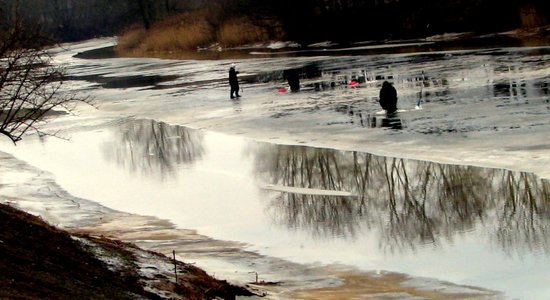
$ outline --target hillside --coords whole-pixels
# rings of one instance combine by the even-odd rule
[[[251,295],[247,290],[213,278],[199,268],[177,261],[179,273],[178,284],[174,284],[173,262],[166,257],[156,253],[142,250],[132,245],[112,240],[81,235],[71,235],[47,224],[39,218],[20,211],[12,207],[0,203],[0,287],[0,299],[159,299],[163,298],[184,299],[201,299],[219,297],[225,299],[232,299],[237,295]],[[163,269],[172,271],[170,273],[162,272]],[[149,270],[144,273],[144,265]],[[152,265],[156,271],[150,271]]]

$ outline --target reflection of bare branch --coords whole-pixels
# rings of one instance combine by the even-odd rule
[[[314,235],[347,234],[354,237],[362,227],[375,228],[381,233],[380,245],[387,251],[414,249],[418,245],[427,243],[438,244],[443,240],[452,240],[456,235],[473,230],[484,230],[507,251],[518,248],[549,250],[550,200],[550,184],[531,174],[519,173],[493,169],[410,161],[402,159],[380,157],[367,154],[288,146],[270,147],[257,151],[256,164],[258,173],[269,183],[296,187],[348,191],[354,193],[354,197],[337,201],[327,196],[302,196],[285,193],[272,202],[272,217],[290,227],[299,227],[311,230]],[[495,233],[494,224],[499,224]]]
[[[270,173],[271,180],[270,181],[280,185],[297,186],[308,188],[316,188],[330,190],[338,190],[342,188],[343,184],[343,180],[338,166],[339,160],[334,151],[322,149],[290,146],[278,146],[276,151],[270,159],[258,162],[267,166],[266,171]],[[276,167],[271,170],[271,166]]]
[[[499,195],[504,201],[497,212],[498,216],[498,226],[496,230],[495,242],[510,253],[514,251],[521,252],[525,249],[532,251],[541,251],[550,252],[550,229],[548,225],[548,218],[550,214],[550,183],[547,181],[540,181],[541,186],[538,186],[539,181],[533,174],[523,173],[504,172],[501,177],[501,180],[503,188],[499,189]]]
[[[271,209],[273,218],[278,224],[282,224],[290,229],[301,228],[309,228],[314,236],[327,236],[352,237],[356,235],[358,225],[358,218],[354,216],[354,204],[355,200],[347,197],[325,196],[319,196],[285,193],[274,199]],[[279,211],[285,211],[285,214],[280,214]]]
[[[104,145],[104,152],[106,157],[114,160],[119,164],[133,171],[140,171],[146,173],[158,173],[162,176],[173,171],[176,166],[184,164],[191,164],[202,156],[204,151],[202,144],[202,136],[196,132],[180,126],[172,126],[151,120],[132,120],[123,124],[116,130],[118,138]]]

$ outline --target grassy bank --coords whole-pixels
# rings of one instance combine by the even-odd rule
[[[210,48],[214,49],[232,47],[284,38],[282,30],[276,21],[271,19],[255,20],[245,17],[239,17],[229,18],[223,21],[211,21],[216,18],[208,10],[200,11],[177,14],[163,19],[153,24],[149,30],[145,30],[141,25],[135,25],[127,29],[120,34],[116,50],[119,54],[123,55],[171,52],[193,51]]]
[[[0,299],[134,299],[138,298],[159,299],[163,298],[202,299],[218,297],[225,299],[231,299],[238,295],[251,295],[247,290],[213,278],[200,269],[178,261],[179,278],[178,283],[174,284],[174,277],[159,271],[152,276],[144,276],[140,270],[140,263],[138,257],[146,257],[165,266],[156,268],[160,270],[174,265],[170,259],[159,254],[142,250],[132,245],[107,239],[72,235],[49,225],[39,218],[20,211],[12,207],[0,204],[0,281]]]

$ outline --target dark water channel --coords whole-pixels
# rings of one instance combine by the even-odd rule
[[[7,144],[1,148],[54,174],[60,185],[73,195],[96,201],[111,208],[168,219],[181,228],[191,228],[215,238],[245,242],[255,251],[304,263],[343,264],[366,270],[389,270],[495,289],[523,299],[544,299],[550,292],[548,284],[550,256],[550,182],[528,173],[382,157],[366,153],[255,142],[234,136],[198,131],[148,120],[128,119],[73,133],[70,141],[49,138],[40,141],[29,138],[16,151]]]

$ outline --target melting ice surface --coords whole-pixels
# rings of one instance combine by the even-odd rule
[[[550,182],[528,173],[382,157],[366,153],[257,142],[223,134],[198,131],[151,121],[129,119],[74,133],[69,141],[54,138],[39,142],[31,138],[12,151],[19,157],[56,175],[57,182],[75,196],[96,200],[108,207],[137,214],[158,216],[170,220],[182,228],[192,228],[215,238],[249,243],[251,249],[269,255],[306,263],[340,263],[366,270],[389,270],[500,290],[521,298],[531,299],[547,295],[550,257]]]
[[[229,101],[226,73],[230,60],[203,61],[118,58],[85,60],[71,57],[78,51],[104,46],[105,40],[75,45],[73,50],[57,54],[56,61],[66,64],[71,76],[67,86],[93,96],[102,107],[97,111],[84,111],[81,116],[60,119],[50,125],[51,130],[62,130],[71,140],[47,139],[41,142],[29,138],[15,149],[4,143],[0,148],[54,174],[60,185],[72,194],[124,211],[169,219],[182,228],[196,229],[215,238],[245,242],[261,253],[301,262],[341,263],[367,270],[390,270],[500,290],[523,299],[545,299],[548,294],[550,188],[549,183],[524,169],[548,178],[550,113],[550,49],[546,47],[497,49],[358,56],[265,57],[237,60],[244,97],[238,101]],[[394,116],[380,115],[376,99],[382,80],[391,80],[398,91],[400,112]],[[276,90],[285,86],[284,70],[300,69],[302,88],[300,93],[280,93]],[[359,88],[350,88],[345,83],[354,76],[361,81]],[[424,160],[395,159],[390,157],[410,157]],[[295,146],[299,143],[317,147]]]
[[[104,45],[104,40],[76,45],[72,51],[63,52],[56,57],[58,62],[66,64],[71,76],[68,86],[92,94],[100,105],[102,113],[151,118],[171,123],[233,134],[242,134],[252,138],[280,143],[302,143],[329,148],[366,151],[384,155],[442,162],[506,168],[534,172],[544,177],[550,177],[547,133],[550,127],[550,47],[524,48],[499,48],[472,50],[346,56],[266,57],[231,60],[167,60],[138,58],[78,59],[71,56],[77,52]],[[398,92],[400,112],[391,118],[379,115],[378,92],[383,80],[391,80]],[[240,76],[243,98],[238,101],[228,101],[227,68],[236,61]],[[284,76],[287,70],[299,70],[302,88],[300,93],[279,93],[279,89],[287,86]],[[358,88],[350,88],[346,83],[354,77],[361,82]]]

